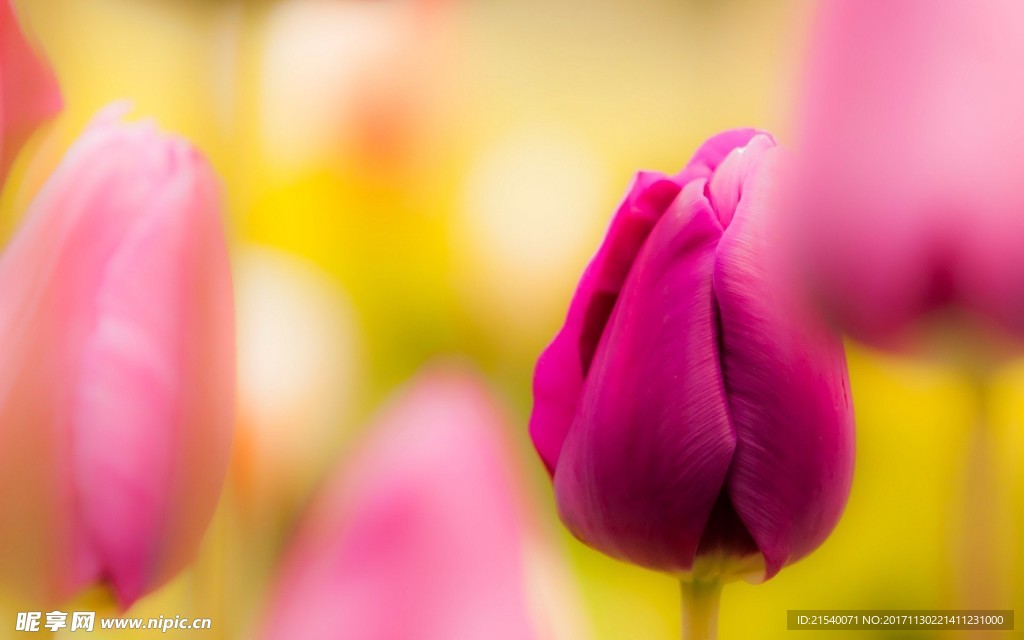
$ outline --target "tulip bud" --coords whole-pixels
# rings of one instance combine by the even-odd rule
[[[55,115],[61,107],[61,99],[55,76],[44,61],[38,56],[21,31],[10,0],[0,0],[0,184],[2,184],[17,153],[33,131],[44,121]]]
[[[287,553],[271,602],[263,637],[267,640],[344,638],[354,640],[475,640],[481,638],[520,640],[538,637],[527,599],[527,531],[519,509],[513,471],[500,432],[503,420],[477,381],[454,371],[434,370],[420,376],[375,423],[366,442],[313,506]]]
[[[797,121],[799,169],[794,172],[794,252],[806,283],[831,320],[857,338],[885,347],[902,347],[919,339],[924,322],[938,311],[967,311],[974,324],[994,326],[1024,335],[1024,261],[1019,258],[1024,235],[1024,186],[1019,169],[1024,163],[1024,87],[1014,81],[1024,63],[1024,4],[1014,0],[989,0],[972,4],[953,0],[830,0],[821,3],[815,20]]]
[[[611,223],[606,239],[584,274],[570,306],[566,323],[537,363],[534,384],[535,403],[530,423],[532,439],[553,478],[558,507],[564,523],[580,540],[613,557],[673,574],[723,578],[754,572],[766,578],[817,548],[837,523],[850,488],[853,460],[853,417],[841,340],[803,313],[776,263],[777,183],[781,154],[771,136],[751,130],[737,130],[712,137],[676,177],[640,172]]]
[[[121,124],[115,111],[99,117],[74,144],[29,209],[25,223],[0,260],[0,514],[0,548],[17,552],[0,554],[0,580],[39,603],[59,602],[95,582],[108,583],[123,608],[168,580],[193,558],[216,503],[228,462],[234,399],[234,330],[230,275],[220,216],[218,186],[209,166],[186,141],[162,135],[151,122]]]

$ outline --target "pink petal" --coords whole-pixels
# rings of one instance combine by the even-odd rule
[[[111,187],[108,177],[116,172],[121,159],[115,155],[98,155],[100,138],[91,130],[80,139],[27,214],[27,220],[0,260],[0,390],[0,547],[20,550],[19,554],[0,554],[0,576],[34,600],[49,602],[61,601],[98,577],[100,568],[81,521],[72,469],[73,409],[78,355],[91,327],[89,319],[93,316],[91,296],[105,255],[111,252],[117,240],[109,232],[118,222],[86,215],[90,203]]]
[[[530,434],[539,453],[550,473],[554,473],[563,442],[575,415],[582,386],[599,339],[636,255],[665,208],[678,193],[680,186],[661,174],[644,172],[637,175],[625,199],[614,216],[604,243],[585,272],[571,304],[565,325],[538,360],[534,382],[534,407],[530,422]]]
[[[657,223],[636,259],[598,346],[573,423],[563,445],[554,480],[560,515],[570,530],[583,541],[615,557],[660,570],[676,572],[690,569],[708,518],[719,495],[731,461],[735,438],[729,420],[718,357],[717,311],[712,290],[712,276],[721,226],[703,195],[705,179],[690,182]]]
[[[54,74],[26,39],[20,28],[10,0],[0,0],[0,184],[1,186],[17,153],[33,131],[42,123],[58,113],[62,105],[59,89]]]
[[[554,472],[562,445],[576,412],[580,394],[597,344],[635,259],[655,224],[684,184],[694,179],[709,176],[734,146],[745,144],[757,131],[750,129],[737,129],[714,136],[704,143],[684,169],[674,179],[655,172],[640,172],[635,178],[624,200],[614,215],[603,243],[584,273],[571,303],[565,325],[538,360],[534,381],[534,406],[530,421],[530,434],[539,453],[550,473]]]
[[[272,597],[263,637],[314,640],[342,637],[353,640],[474,640],[481,638],[520,640],[536,637],[528,617],[523,571],[522,521],[519,516],[511,467],[499,433],[505,423],[477,382],[464,374],[436,369],[420,376],[377,421],[365,446],[332,483],[305,520],[285,558],[283,570]]]
[[[153,188],[130,203],[135,209],[147,212],[129,227],[108,262],[96,295],[97,308],[94,329],[83,349],[76,406],[77,478],[83,509],[107,575],[124,607],[173,576],[194,556],[217,501],[228,458],[233,402],[233,311],[226,253],[219,221],[219,195],[208,165],[183,141],[154,138],[146,142],[154,153]],[[96,203],[98,207],[119,205],[109,201]]]
[[[695,179],[704,178],[710,178],[717,168],[734,149],[745,147],[755,135],[770,135],[764,132],[750,128],[739,128],[722,132],[711,137],[700,146],[686,166],[674,179],[680,184],[684,185]]]
[[[212,176],[206,164],[183,142],[163,137],[148,123],[120,125],[107,113],[84,133],[31,206],[27,222],[0,262],[0,344],[9,345],[0,361],[0,381],[11,390],[0,405],[3,426],[1,456],[29,456],[28,449],[44,442],[51,448],[2,480],[22,486],[37,498],[38,514],[0,498],[2,520],[20,519],[28,523],[21,534],[38,533],[41,543],[24,543],[56,558],[49,592],[62,599],[98,578],[110,579],[123,607],[170,576],[193,554],[213,508],[227,463],[233,401],[233,325],[229,275]]]
[[[778,229],[782,210],[778,190],[781,153],[767,137],[754,138],[745,149],[735,151],[722,163],[712,180],[710,194],[716,206],[733,207],[735,212],[719,210],[719,217],[732,219],[719,245],[713,285],[721,312],[722,361],[730,415],[737,441],[727,489],[733,506],[766,559],[766,578],[819,546],[838,522],[851,486],[853,463],[853,414],[842,342],[800,304],[779,257]]]
[[[1024,264],[1017,258],[1023,233],[1024,183],[1018,177],[1024,160],[1024,128],[1019,125],[1024,108],[1024,86],[1012,81],[1024,62],[1024,4],[1011,0],[966,3],[955,0],[827,0],[816,18],[802,107],[798,116],[801,165],[795,190],[801,197],[796,231],[800,259],[812,289],[834,320],[860,338],[884,345],[899,341],[923,315],[938,307],[966,303],[1024,330],[1024,307],[1012,293],[1024,285]]]

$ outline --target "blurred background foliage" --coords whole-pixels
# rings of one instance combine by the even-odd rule
[[[429,359],[454,353],[481,369],[508,404],[528,508],[549,547],[545,562],[566,563],[570,577],[558,587],[569,636],[614,640],[678,638],[677,586],[670,579],[610,560],[573,541],[558,523],[549,483],[526,435],[532,368],[541,349],[560,326],[573,288],[634,170],[676,171],[705,137],[726,127],[755,126],[774,131],[784,144],[803,39],[812,4],[805,0],[659,0],[611,1],[305,0],[270,2],[191,0],[23,0],[16,3],[23,22],[49,56],[61,81],[67,108],[23,153],[3,198],[0,231],[9,238],[24,207],[70,142],[101,106],[124,97],[135,112],[191,139],[206,152],[222,177],[238,287],[240,356],[239,427],[229,485],[197,566],[137,606],[132,615],[210,615],[213,638],[250,637],[276,557],[303,506],[334,461],[343,460],[380,402]],[[1024,471],[1024,369],[1009,367],[996,377],[982,401],[977,384],[946,365],[885,356],[850,344],[849,357],[858,424],[858,468],[846,516],[821,550],[762,585],[735,584],[724,591],[721,638],[783,638],[787,608],[1024,608]],[[982,585],[971,575],[971,564],[992,567]],[[990,454],[971,464],[979,436]],[[845,632],[845,637],[885,638],[884,632]],[[86,594],[81,602],[106,606],[100,594]],[[982,403],[991,419],[976,427]],[[892,637],[925,638],[930,634],[901,632]],[[980,544],[981,558],[963,562]]]

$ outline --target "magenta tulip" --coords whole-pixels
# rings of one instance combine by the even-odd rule
[[[850,490],[853,459],[853,418],[842,342],[802,310],[776,255],[781,151],[769,135],[751,130],[736,130],[711,138],[676,177],[640,172],[613,219],[604,242],[582,277],[562,329],[538,361],[534,383],[535,403],[529,427],[536,447],[553,478],[559,513],[567,526],[580,540],[613,557],[672,574],[724,580],[739,566],[765,579],[818,547],[837,523]]]
[[[831,319],[858,338],[883,346],[902,346],[917,335],[924,319],[951,308],[965,311],[976,320],[1024,335],[1024,261],[1019,256],[1024,237],[1024,183],[1019,174],[1024,162],[1024,85],[1016,81],[1024,62],[1024,4],[1014,0],[898,0],[826,0],[816,15],[803,96],[797,119],[799,164],[792,234],[799,264],[813,293]]]
[[[29,136],[41,123],[55,115],[61,107],[61,99],[56,80],[52,72],[26,39],[20,28],[10,0],[0,0],[0,184],[2,184],[17,153]]]
[[[312,508],[292,543],[271,599],[263,639],[346,640],[524,640],[538,637],[529,613],[524,555],[524,531],[513,474],[501,436],[503,420],[477,381],[455,371],[435,370],[421,375],[373,425],[369,439],[331,482]]]
[[[218,187],[209,166],[187,142],[161,134],[151,122],[122,124],[110,110],[95,121],[74,144],[29,209],[24,223],[0,261],[0,550],[0,577],[7,588],[38,604],[61,602],[92,583],[108,583],[123,608],[166,581],[192,559],[215,506],[228,461],[234,399],[233,309],[227,252],[221,226]]]

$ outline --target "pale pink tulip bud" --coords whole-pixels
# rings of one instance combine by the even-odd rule
[[[954,318],[1024,336],[1024,264],[1024,185],[1020,168],[1024,162],[1024,85],[1017,81],[1024,59],[1024,4],[1016,0],[959,1],[955,0],[828,0],[818,4],[796,123],[798,165],[793,173],[794,219],[787,236],[795,241],[791,251],[812,295],[836,326],[865,341],[888,348],[912,347]]]
[[[525,529],[517,500],[511,465],[501,439],[502,418],[478,382],[462,374],[435,370],[422,375],[374,425],[368,441],[315,504],[296,535],[271,598],[263,637],[267,640],[324,640],[343,637],[348,640],[524,640],[540,637],[529,614]]]
[[[186,141],[162,134],[151,122],[122,123],[116,110],[101,115],[72,147],[27,212],[25,223],[0,260],[0,550],[0,580],[17,594],[41,602],[59,602],[94,582],[108,584],[123,608],[168,580],[192,560],[215,506],[228,462],[234,399],[234,326],[229,264],[221,225],[217,182],[208,164]]]

